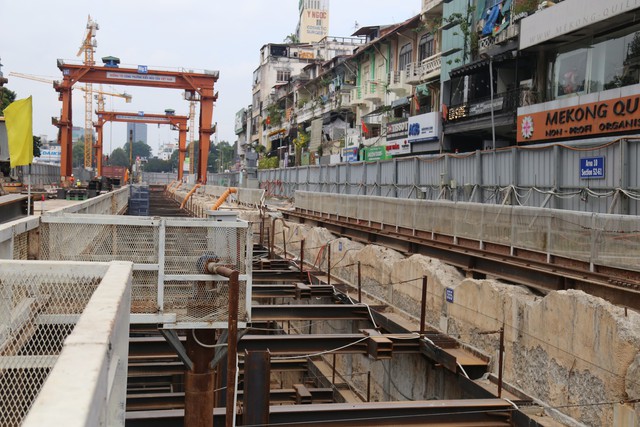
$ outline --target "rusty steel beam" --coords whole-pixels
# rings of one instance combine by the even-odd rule
[[[368,345],[366,341],[370,338],[365,334],[306,334],[302,335],[245,335],[238,343],[238,351],[256,351],[268,349],[274,355],[286,355],[307,354],[326,351],[335,351],[339,353],[356,354],[367,354]],[[132,337],[129,344],[129,356],[135,359],[143,358],[175,357],[175,354],[163,338],[144,337],[140,338]],[[419,337],[414,334],[398,335],[400,334],[386,335],[393,343],[393,353],[416,353],[420,351]]]
[[[370,319],[367,306],[361,305],[325,304],[308,304],[306,305],[266,305],[252,306],[252,320],[258,321],[281,320],[364,320]]]
[[[242,398],[244,410],[242,425],[269,425],[270,385],[270,376],[271,375],[269,350],[265,351],[257,351],[245,352],[245,368],[252,374],[244,376],[244,388]]]
[[[270,406],[269,411],[270,422],[274,425],[303,425],[307,427],[324,427],[328,425],[353,426],[415,425],[426,426],[464,426],[507,427],[511,426],[512,413],[517,412],[510,403],[500,399],[470,399],[466,400],[450,400],[395,402],[311,404],[307,405],[286,405]],[[183,412],[179,409],[171,410],[126,412],[126,427],[165,427],[181,425]],[[214,425],[224,424],[224,408],[215,408],[213,412]]]
[[[300,282],[300,272],[296,270],[252,270],[252,277],[253,283],[266,283],[289,282]]]
[[[315,285],[311,286],[300,283],[294,284],[252,284],[252,299],[277,298],[287,298],[306,299],[314,297],[332,297],[334,293],[334,289],[332,286],[320,285]]]
[[[149,393],[127,394],[126,409],[128,412],[141,411],[153,411],[184,408],[184,392],[172,392],[160,393],[155,392]],[[272,404],[295,404],[297,400],[296,389],[274,389],[269,391],[269,402]],[[334,392],[332,388],[307,388],[311,396],[311,403],[315,404],[328,403],[334,402]],[[238,393],[238,400],[242,399],[244,396],[242,389]]]

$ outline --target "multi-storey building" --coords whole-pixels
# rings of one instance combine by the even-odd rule
[[[147,143],[147,125],[144,123],[137,123],[127,123],[127,142],[131,137],[134,142],[140,142]]]
[[[320,41],[329,35],[329,0],[299,0],[299,22],[296,31],[297,41],[303,43],[314,43]]]
[[[540,10],[521,21],[520,32],[519,55],[535,58],[535,65],[526,84],[526,102],[522,102],[517,112],[517,143],[524,144],[564,141],[614,140],[619,135],[639,134],[640,128],[640,25],[636,18],[640,9],[640,2],[634,1],[567,0]]]

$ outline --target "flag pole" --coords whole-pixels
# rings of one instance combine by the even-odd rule
[[[28,197],[27,212],[27,216],[31,216],[31,164],[29,164],[28,167],[28,178],[27,176],[28,184]]]

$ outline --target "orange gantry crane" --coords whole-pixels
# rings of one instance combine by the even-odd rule
[[[60,128],[61,158],[61,180],[65,180],[72,174],[72,100],[71,93],[73,85],[80,82],[114,85],[126,85],[147,87],[179,89],[198,94],[200,99],[199,132],[199,165],[197,179],[199,183],[206,184],[207,176],[207,164],[211,135],[214,131],[212,124],[214,103],[218,96],[214,92],[214,84],[218,81],[219,71],[206,71],[202,73],[179,71],[149,70],[146,66],[140,65],[136,68],[119,68],[116,61],[108,62],[109,66],[98,67],[94,65],[83,65],[67,64],[62,60],[58,60],[58,67],[63,75],[63,80],[55,86],[62,102],[62,114],[56,125]]]
[[[132,123],[132,122],[156,124],[168,124],[179,131],[179,151],[178,174],[178,180],[182,180],[183,172],[182,168],[184,163],[186,150],[187,116],[182,116],[170,114],[160,115],[162,114],[148,114],[108,111],[99,111],[97,113],[98,119],[95,126],[97,132],[96,155],[96,162],[97,176],[102,176],[102,162],[103,152],[102,148],[103,140],[103,126],[105,122],[123,122]]]
[[[84,139],[84,168],[91,168],[92,164],[93,130],[93,120],[92,101],[93,89],[91,83],[85,83],[85,116]],[[76,55],[77,56],[84,54],[84,65],[89,66],[95,65],[94,56],[94,52],[97,45],[96,34],[99,27],[96,21],[92,21],[90,14],[87,21],[85,34],[81,45]]]

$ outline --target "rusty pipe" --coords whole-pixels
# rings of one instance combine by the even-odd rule
[[[226,398],[226,427],[233,427],[235,423],[236,372],[238,325],[239,284],[239,271],[223,266],[216,266],[211,262],[207,264],[207,268],[210,273],[218,274],[229,279],[229,300],[228,323],[227,371]]]
[[[220,206],[224,203],[228,196],[233,193],[237,193],[237,188],[233,187],[230,187],[222,194],[214,204],[211,209],[214,210],[218,210]]]

